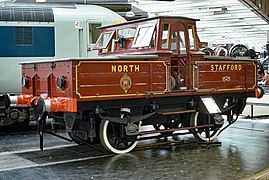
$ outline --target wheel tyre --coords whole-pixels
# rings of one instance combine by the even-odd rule
[[[208,142],[212,141],[216,139],[219,133],[220,129],[213,130],[213,133],[211,130],[210,133],[209,137],[203,136],[202,133],[204,132],[200,133],[198,128],[195,129],[191,130],[192,133],[195,138],[200,141]],[[198,122],[199,118],[198,117],[200,113],[198,112],[194,112],[196,113],[192,113],[190,119],[190,125],[192,126],[196,126],[203,125],[205,124],[201,124]]]
[[[138,142],[139,141],[136,141],[132,142],[131,146],[127,146],[129,147],[125,149],[118,149],[112,146],[110,142],[109,143],[108,134],[108,127],[110,122],[106,120],[102,120],[100,125],[100,129],[99,134],[100,141],[103,147],[110,152],[117,154],[122,154],[127,153],[133,150],[136,146]]]

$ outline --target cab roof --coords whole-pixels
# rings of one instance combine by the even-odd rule
[[[99,27],[99,29],[109,28],[119,26],[126,25],[134,23],[140,23],[138,22],[148,21],[156,19],[168,19],[172,18],[175,19],[173,18],[192,21],[201,21],[198,19],[191,18],[180,16],[155,16],[157,17],[144,18],[136,20],[129,21],[119,24],[110,25],[106,26]]]

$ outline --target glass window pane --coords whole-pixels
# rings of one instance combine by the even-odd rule
[[[113,34],[112,32],[107,32],[109,33],[103,33],[96,44],[96,47],[99,47],[106,48],[106,47],[108,44]]]
[[[119,36],[128,38],[129,37],[134,37],[135,35],[136,29],[134,28],[124,28],[126,29],[122,29],[118,30],[118,34]]]
[[[138,28],[138,31],[136,35],[136,40],[135,38],[134,45],[132,46],[137,47],[143,47],[150,46],[150,42],[153,36],[154,26],[146,26]]]
[[[185,39],[185,35],[184,31],[180,31],[180,52],[181,54],[185,54],[186,52],[186,46]]]
[[[176,52],[177,48],[177,45],[178,33],[174,31],[172,34],[171,50],[174,52]]]
[[[193,35],[194,30],[192,25],[190,25],[188,29],[189,35],[190,49],[195,49],[195,44],[194,37],[194,33]]]
[[[170,24],[166,24],[168,23],[164,24],[162,34],[162,48],[168,48],[168,44],[169,38],[168,39],[169,35],[169,28]]]

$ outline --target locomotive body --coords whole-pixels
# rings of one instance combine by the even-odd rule
[[[199,140],[208,142],[214,140],[219,133],[224,123],[223,116],[227,116],[227,121],[231,124],[235,121],[234,116],[240,114],[244,108],[248,97],[254,97],[257,92],[256,67],[258,62],[249,59],[245,60],[221,57],[208,57],[199,51],[199,40],[196,30],[196,20],[182,17],[155,17],[101,28],[101,34],[96,43],[96,48],[99,53],[99,57],[83,58],[71,58],[39,62],[28,62],[22,63],[22,75],[23,79],[22,96],[10,96],[10,105],[15,106],[22,105],[31,106],[42,118],[44,114],[51,117],[62,116],[69,134],[76,142],[87,141],[92,143],[99,142],[108,150],[115,153],[125,153],[131,151],[136,145],[138,138],[150,133],[160,133],[165,136],[171,135],[178,130],[187,129]],[[141,131],[142,125],[153,125],[156,131]]]
[[[65,3],[60,4],[12,3],[2,2],[0,9],[0,68],[1,66],[0,75],[0,127],[15,130],[17,124],[29,124],[29,116],[28,109],[19,108],[15,109],[6,109],[4,105],[4,93],[17,94],[21,94],[21,68],[18,62],[40,59],[38,60],[72,57],[89,57],[98,55],[92,48],[99,35],[99,31],[97,27],[116,23],[125,22],[124,18],[110,10],[96,5]],[[17,77],[11,81],[11,77]],[[14,127],[12,124],[16,124]]]

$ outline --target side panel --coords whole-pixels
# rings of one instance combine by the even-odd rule
[[[72,83],[73,85],[72,76],[72,65],[71,61],[66,61],[64,62],[47,63],[29,64],[24,64],[22,67],[22,77],[23,79],[27,78],[29,82],[29,83],[28,87],[24,86],[22,88],[22,93],[25,94],[32,94],[33,96],[52,97],[73,97],[72,90]],[[64,87],[62,88],[57,87],[57,78],[59,78],[60,77],[64,79]]]
[[[29,27],[16,26],[18,27],[12,26],[0,26],[0,57],[55,57],[55,46],[54,27]]]
[[[193,85],[196,90],[201,91],[220,91],[241,90],[249,90],[249,89],[253,90],[256,86],[256,65],[254,62],[238,61],[196,61],[193,69],[194,75],[194,83]]]
[[[162,61],[80,61],[76,68],[76,93],[79,98],[93,98],[129,96],[136,96],[148,94],[156,94],[160,93],[162,94],[167,91],[167,68],[166,64]]]

